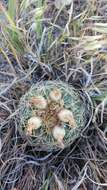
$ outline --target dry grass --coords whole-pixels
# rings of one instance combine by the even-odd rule
[[[107,58],[106,54],[107,50],[107,15],[106,8],[107,10],[106,0],[82,0],[78,1],[74,0],[71,5],[62,10],[57,10],[53,4],[53,1],[50,0],[48,4],[46,2],[42,4],[42,1],[36,1],[39,3],[35,5],[28,4],[32,1],[24,1],[24,0],[15,5],[11,13],[11,3],[8,11],[2,6],[0,6],[0,122],[1,138],[0,169],[1,190],[9,190],[15,188],[18,190],[34,190],[32,189],[51,190],[72,190],[84,190],[88,189],[93,190],[98,189],[102,190],[107,188],[107,121]],[[18,112],[18,105],[21,97],[30,87],[34,83],[46,80],[59,80],[59,79],[73,85],[78,90],[84,90],[91,104],[93,103],[94,116],[91,124],[83,132],[80,138],[75,141],[74,144],[62,151],[55,153],[49,153],[36,151],[34,147],[29,147],[27,140],[18,133],[17,126],[16,116]]]

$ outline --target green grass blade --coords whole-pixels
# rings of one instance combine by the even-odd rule
[[[5,29],[5,34],[7,35],[8,41],[9,42],[10,42],[17,52],[18,53],[22,54],[24,52],[23,41],[23,37],[20,31],[13,27],[14,28],[7,26]]]
[[[107,99],[107,91],[103,92],[102,91],[101,95],[97,95],[93,97],[92,98],[97,101],[105,101],[103,100]]]
[[[16,10],[17,4],[17,0],[9,0],[8,5],[8,13],[10,17],[13,21],[15,20]]]

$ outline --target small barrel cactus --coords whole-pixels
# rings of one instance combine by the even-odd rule
[[[87,116],[89,111],[88,106],[89,105],[85,103],[84,98],[82,98],[81,93],[78,93],[74,88],[74,87],[67,84],[63,82],[50,81],[46,81],[32,86],[30,90],[21,98],[19,106],[19,123],[21,131],[22,132],[28,137],[28,140],[31,145],[35,146],[36,149],[46,151],[52,151],[69,146],[76,138],[80,136],[82,130],[85,126],[87,122]]]

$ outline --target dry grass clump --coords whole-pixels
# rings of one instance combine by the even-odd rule
[[[81,131],[85,126],[87,122],[87,116],[91,111],[88,104],[86,105],[84,101],[72,86],[66,84],[66,83],[54,81],[48,81],[46,82],[37,84],[32,86],[30,90],[21,98],[19,106],[20,111],[19,120],[20,124],[19,128],[21,128],[28,136],[32,145],[35,145],[35,148],[39,148],[42,150],[46,150],[50,151],[59,148],[57,147],[62,147],[67,146],[73,142],[77,137],[81,136]]]

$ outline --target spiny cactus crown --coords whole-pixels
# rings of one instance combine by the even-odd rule
[[[39,148],[44,150],[48,150],[50,151],[59,148],[63,148],[67,146],[79,136],[83,127],[85,127],[86,120],[85,119],[86,110],[86,106],[83,102],[83,101],[80,97],[80,96],[73,87],[62,82],[57,82],[55,81],[51,82],[48,81],[44,83],[40,83],[33,86],[31,88],[21,99],[19,107],[20,109],[20,127],[28,137],[30,140],[31,144],[35,145]]]

